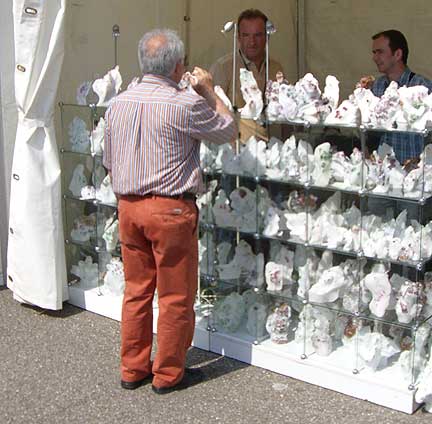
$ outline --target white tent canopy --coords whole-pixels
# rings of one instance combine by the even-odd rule
[[[432,77],[431,61],[423,46],[432,34],[432,8],[429,0],[414,0],[408,3],[401,0],[364,1],[360,3],[353,0],[269,0],[264,3],[259,0],[125,0],[75,0],[71,3],[64,0],[14,0],[16,60],[13,60],[12,5],[10,0],[0,0],[2,11],[0,19],[4,35],[0,41],[2,52],[0,84],[3,124],[0,128],[0,243],[3,274],[6,268],[6,245],[9,236],[8,264],[9,286],[19,298],[43,307],[58,309],[66,297],[66,282],[60,196],[60,174],[54,130],[53,117],[58,111],[54,106],[57,87],[60,78],[58,99],[66,103],[75,103],[76,89],[80,83],[104,75],[114,64],[112,25],[117,24],[121,27],[118,42],[118,61],[125,84],[138,74],[136,51],[137,42],[144,32],[155,27],[169,27],[177,30],[185,41],[189,64],[207,67],[217,58],[232,49],[231,39],[221,35],[220,30],[226,21],[235,19],[241,10],[252,7],[260,8],[275,24],[278,32],[271,37],[270,54],[282,63],[289,81],[293,82],[306,72],[311,72],[323,83],[326,74],[334,74],[341,82],[341,99],[346,98],[362,75],[377,74],[370,52],[372,35],[379,31],[392,28],[399,29],[406,35],[410,46],[409,64],[413,71]],[[13,72],[17,83],[16,96],[20,117],[12,171],[11,159],[15,136],[15,118],[12,110]],[[12,172],[19,180],[12,179],[10,199],[10,224],[8,224],[9,177]],[[63,26],[65,33],[65,67],[60,73],[63,56]],[[26,8],[36,8],[37,15],[26,13]],[[24,67],[25,71],[16,69],[16,64]],[[56,119],[57,136],[60,124]],[[65,4],[69,7],[65,16]]]

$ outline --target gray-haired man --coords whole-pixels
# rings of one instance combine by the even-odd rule
[[[199,152],[201,139],[221,144],[233,140],[236,135],[236,125],[229,111],[215,93],[210,74],[201,68],[194,68],[192,85],[197,93],[192,93],[179,89],[178,84],[184,72],[184,45],[174,31],[157,29],[145,34],[139,43],[138,54],[143,77],[141,83],[121,94],[114,100],[106,114],[104,164],[111,173],[114,192],[119,196],[119,223],[125,278],[125,288],[122,313],[121,342],[121,386],[126,389],[136,389],[152,378],[152,388],[158,395],[186,387],[203,378],[201,372],[185,369],[186,353],[192,341],[194,330],[194,303],[197,287],[198,269],[197,235],[198,213],[194,198],[202,188]],[[150,360],[152,344],[152,303],[156,288],[158,292],[159,315],[158,322],[158,347],[153,364]]]

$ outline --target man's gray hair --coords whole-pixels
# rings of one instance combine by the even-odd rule
[[[140,67],[142,74],[154,74],[169,77],[175,69],[177,63],[184,61],[184,45],[176,32],[168,29],[155,29],[144,34],[138,45],[138,58]]]

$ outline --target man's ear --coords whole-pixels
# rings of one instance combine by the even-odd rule
[[[180,72],[183,73],[183,66],[182,62],[178,62],[176,63],[175,72],[178,73]]]
[[[400,49],[396,49],[394,53],[395,58],[399,61],[402,61],[403,52],[402,49],[398,48]]]
[[[175,75],[179,78],[179,80],[181,79],[183,74],[185,71],[185,70],[184,66],[182,62],[177,62],[173,73]]]
[[[178,83],[181,79],[184,72],[184,69],[181,62],[177,62],[173,71],[169,77]]]

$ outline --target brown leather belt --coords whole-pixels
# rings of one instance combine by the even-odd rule
[[[157,197],[174,199],[177,200],[181,199],[188,200],[196,200],[196,194],[188,192],[187,192],[176,195],[165,195],[149,193],[141,197],[144,198]]]

